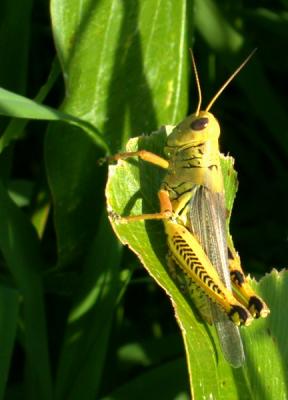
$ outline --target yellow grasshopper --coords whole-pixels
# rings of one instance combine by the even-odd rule
[[[262,299],[254,293],[247,281],[241,267],[240,259],[226,230],[226,218],[225,197],[218,142],[220,133],[219,123],[209,111],[217,98],[253,55],[254,50],[228,79],[212,99],[204,111],[201,110],[202,96],[196,65],[191,51],[199,98],[196,112],[189,116],[176,126],[168,137],[164,151],[167,159],[145,150],[120,153],[108,158],[109,161],[137,157],[167,170],[158,194],[160,205],[160,213],[125,216],[112,215],[116,222],[125,223],[142,220],[162,220],[167,237],[169,252],[167,259],[170,270],[177,278],[177,269],[181,271],[184,282],[204,319],[215,324],[225,358],[234,367],[242,366],[245,357],[238,326],[249,325],[253,318],[266,317],[270,311]]]

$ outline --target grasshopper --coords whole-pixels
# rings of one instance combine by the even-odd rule
[[[121,223],[130,223],[141,220],[163,220],[169,251],[167,257],[167,263],[172,275],[182,283],[193,299],[201,315],[207,322],[215,324],[224,356],[233,367],[240,367],[245,361],[243,346],[238,327],[242,325],[249,325],[253,318],[266,317],[269,313],[269,309],[265,303],[251,288],[242,270],[239,256],[227,231],[226,222],[225,196],[220,161],[219,143],[220,127],[216,118],[209,111],[216,100],[227,86],[250,59],[255,51],[249,55],[221,87],[209,103],[205,110],[201,110],[202,98],[201,89],[194,57],[191,50],[193,68],[196,80],[199,100],[196,111],[176,126],[168,137],[164,151],[166,158],[145,150],[120,153],[106,158],[111,161],[136,157],[167,170],[158,193],[160,207],[160,211],[156,213],[131,216],[121,216],[110,214],[115,221]]]

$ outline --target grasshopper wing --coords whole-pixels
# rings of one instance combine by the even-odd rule
[[[190,229],[199,241],[212,264],[216,269],[219,276],[228,290],[232,291],[228,264],[227,241],[225,217],[225,202],[223,193],[214,193],[205,186],[195,185],[190,203],[189,214]],[[227,361],[234,367],[239,367],[244,363],[245,359],[244,351],[239,329],[215,303],[207,298],[210,304],[213,321],[215,325],[223,353]]]

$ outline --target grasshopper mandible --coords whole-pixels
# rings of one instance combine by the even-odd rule
[[[163,220],[169,249],[167,260],[172,274],[178,269],[183,272],[185,284],[204,319],[215,324],[225,358],[234,368],[243,365],[245,357],[238,326],[250,324],[253,318],[266,317],[269,312],[267,305],[252,289],[246,279],[241,267],[240,259],[226,230],[226,218],[225,197],[218,142],[220,133],[219,123],[209,111],[216,100],[231,81],[251,58],[254,50],[242,63],[216,93],[204,111],[201,110],[202,96],[195,60],[191,52],[199,99],[196,111],[176,126],[168,137],[164,151],[166,159],[146,150],[120,153],[108,158],[109,161],[138,157],[167,171],[158,193],[160,205],[160,212],[133,216],[124,216],[112,215],[116,222],[125,223],[142,220]]]

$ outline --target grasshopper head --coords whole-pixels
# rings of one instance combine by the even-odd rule
[[[176,152],[190,145],[195,145],[210,141],[212,142],[219,139],[220,132],[220,128],[217,120],[209,111],[217,99],[226,87],[239,72],[255,53],[256,49],[254,49],[249,55],[232,74],[215,94],[204,111],[200,111],[202,100],[201,88],[195,61],[192,50],[190,50],[191,52],[193,68],[195,75],[198,93],[198,103],[196,112],[189,116],[183,121],[175,127],[169,136],[167,142],[166,152],[168,155]]]
[[[218,122],[216,118],[210,112],[206,111],[200,111],[197,116],[196,113],[192,114],[186,118],[179,124],[176,126],[168,137],[167,142],[167,147],[176,148],[174,147],[181,148],[191,145],[195,145],[206,142],[208,140],[218,140],[220,133],[220,127]]]

